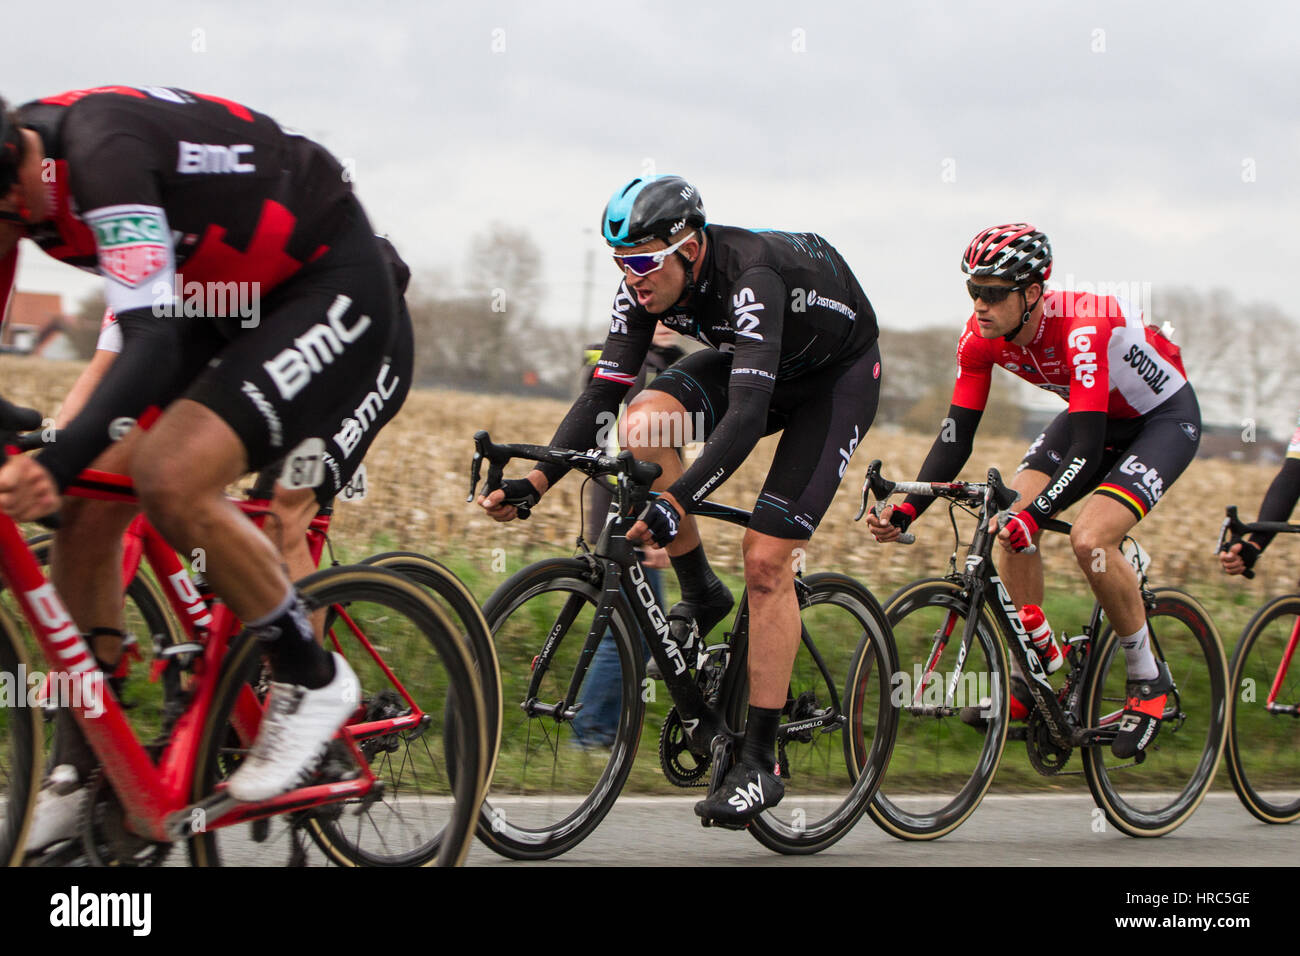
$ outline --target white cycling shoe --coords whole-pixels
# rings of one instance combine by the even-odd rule
[[[61,842],[77,838],[80,819],[85,804],[86,791],[75,767],[70,764],[63,764],[54,768],[44,782],[38,794],[25,846],[25,853],[37,853]]]
[[[335,677],[329,684],[313,691],[299,685],[272,682],[260,728],[252,749],[228,783],[228,794],[241,802],[264,801],[305,783],[315,771],[331,739],[357,707],[360,693],[359,681],[344,658],[334,652]]]

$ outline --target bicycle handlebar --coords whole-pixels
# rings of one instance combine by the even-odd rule
[[[1226,516],[1220,530],[1219,544],[1214,553],[1221,553],[1248,533],[1300,533],[1300,525],[1283,522],[1244,522],[1239,519],[1237,506],[1227,506]],[[1254,569],[1246,568],[1243,572],[1244,577],[1252,580],[1255,576]]]
[[[554,447],[519,443],[499,444],[492,442],[487,430],[481,430],[474,435],[475,453],[471,463],[471,486],[466,501],[472,502],[481,477],[482,462],[489,462],[488,475],[480,493],[485,496],[502,486],[504,467],[515,458],[541,462],[551,462],[576,469],[593,478],[608,476],[623,477],[632,485],[634,493],[648,493],[651,485],[660,477],[663,469],[656,463],[636,460],[630,451],[623,451],[616,457],[594,450],[584,452]],[[525,519],[532,513],[528,505],[517,506],[518,517]]]
[[[946,482],[889,481],[880,474],[881,461],[877,459],[869,464],[864,482],[861,507],[854,520],[860,520],[866,513],[869,503],[869,492],[874,494],[880,503],[893,494],[906,494],[930,497],[941,497],[981,506],[990,497],[1000,516],[1019,500],[1020,493],[1006,486],[996,468],[989,468],[986,482],[981,483],[960,481]],[[914,535],[907,534],[900,537],[900,542],[911,544],[915,539]],[[1021,553],[1033,553],[1033,546]],[[999,527],[1006,522],[1000,519]]]

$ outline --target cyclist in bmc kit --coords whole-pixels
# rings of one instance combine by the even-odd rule
[[[801,633],[791,554],[812,536],[877,409],[880,371],[876,318],[870,304],[843,258],[821,236],[708,225],[698,190],[678,176],[635,179],[614,193],[602,216],[602,232],[624,277],[614,301],[610,331],[592,380],[558,428],[551,443],[577,449],[596,447],[598,427],[609,420],[633,382],[650,345],[656,321],[711,346],[674,363],[643,390],[627,411],[624,447],[664,469],[655,489],[661,493],[644,511],[628,537],[666,547],[684,597],[668,617],[693,621],[701,638],[726,616],[734,599],[710,568],[690,511],[735,472],[763,435],[784,430],[742,545],[750,611],[750,706],[740,758],[716,793],[696,805],[696,814],[724,826],[739,826],[780,800],[785,788],[774,776],[775,738]],[[524,478],[511,480],[480,502],[496,520],[511,520],[519,504],[533,505],[565,470],[545,463]],[[677,436],[700,414],[708,439],[699,458],[685,471],[662,423],[678,422]],[[692,747],[705,750],[718,728],[698,725],[690,736]],[[687,726],[703,714],[681,707]]]
[[[224,496],[225,487],[247,472],[298,451],[326,464],[314,496],[326,501],[347,483],[379,428],[396,413],[410,384],[411,335],[397,283],[405,268],[388,244],[377,241],[338,161],[314,142],[233,101],[171,88],[118,86],[60,94],[0,115],[0,301],[8,300],[20,237],[32,239],[53,257],[104,276],[107,302],[122,330],[122,351],[57,440],[33,455],[12,457],[0,470],[0,508],[18,521],[55,511],[61,490],[87,465],[131,474],[148,518],[181,553],[206,552],[206,575],[218,595],[267,645],[274,682],[253,754],[230,780],[230,793],[240,800],[266,800],[305,779],[358,700],[357,680],[344,660],[321,649],[274,547]],[[120,539],[131,509],[80,501],[66,510],[51,566],[54,583],[103,666],[110,670],[121,650]],[[66,836],[78,773],[42,791],[29,849]],[[75,733],[60,733],[57,759],[84,770],[85,745]],[[151,409],[162,409],[151,429],[123,431]]]
[[[1112,750],[1127,759],[1154,740],[1172,681],[1166,667],[1153,658],[1136,573],[1118,549],[1125,535],[1145,516],[1196,455],[1201,429],[1199,406],[1185,375],[1178,348],[1147,325],[1136,307],[1115,297],[1043,289],[1053,263],[1047,237],[1029,224],[994,225],[978,234],[963,254],[962,267],[975,308],[957,345],[957,380],[948,417],[917,477],[921,481],[953,481],[969,457],[996,365],[1067,400],[1068,406],[1031,445],[1010,487],[1021,493],[1021,507],[998,536],[1010,553],[1002,566],[1009,593],[1018,606],[1043,603],[1042,555],[1018,553],[1039,540],[1039,524],[1093,492],[1074,524],[1070,541],[1080,566],[1121,639],[1129,679],[1125,709]],[[872,534],[881,542],[895,541],[932,499],[910,496],[902,503],[867,517]],[[1011,716],[1024,719],[1029,697],[1018,674],[1012,680]]]
[[[1298,421],[1281,468],[1270,485],[1260,508],[1257,522],[1286,522],[1300,499],[1300,421]],[[1219,556],[1222,568],[1227,574],[1238,575],[1252,568],[1275,536],[1274,532],[1252,532],[1248,538],[1234,538]]]

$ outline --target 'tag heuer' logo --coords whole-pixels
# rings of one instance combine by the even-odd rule
[[[94,230],[100,266],[104,273],[130,287],[136,287],[167,263],[170,238],[163,212],[159,207],[124,205],[98,209],[86,214],[85,219]]]

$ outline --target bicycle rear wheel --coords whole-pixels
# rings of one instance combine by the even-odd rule
[[[328,607],[326,647],[345,656],[361,681],[361,700],[349,726],[418,713],[422,718],[413,730],[369,735],[357,741],[381,788],[361,798],[317,807],[252,824],[253,846],[240,845],[244,827],[237,826],[197,834],[190,842],[195,865],[218,865],[238,855],[263,864],[275,845],[267,846],[269,830],[293,852],[294,830],[304,827],[332,861],[348,866],[457,865],[463,861],[472,837],[488,757],[481,698],[473,661],[439,606],[417,585],[390,570],[346,565],[317,572],[297,583],[309,611]],[[194,799],[202,799],[237,767],[250,742],[232,731],[231,714],[238,698],[259,675],[261,650],[254,641],[236,640],[228,652],[197,754]],[[444,704],[453,695],[457,703],[456,720],[444,719]]]
[[[4,609],[0,608],[0,689],[0,866],[18,865],[22,860],[25,840],[41,779],[44,732],[39,708],[27,706],[27,675],[33,672],[31,659],[18,634],[16,623]]]
[[[951,713],[946,708],[947,689],[960,652],[970,606],[961,586],[948,579],[925,579],[901,588],[885,606],[901,665],[892,678],[890,696],[897,713],[896,737],[888,771],[867,812],[884,831],[903,840],[930,840],[952,832],[974,812],[993,781],[1004,748],[1008,726],[1007,659],[994,622],[987,609],[983,609],[954,694]],[[864,766],[863,747],[858,743],[852,754],[858,766]]]
[[[1244,629],[1232,658],[1230,688],[1233,700],[1227,743],[1228,770],[1234,787],[1244,806],[1257,818],[1267,823],[1286,824],[1300,818],[1300,687],[1300,607],[1300,595],[1292,594],[1273,599],[1258,611]],[[1274,710],[1268,707],[1269,696],[1274,695]]]
[[[778,759],[786,792],[781,803],[756,817],[747,829],[767,848],[786,854],[812,854],[827,848],[844,836],[862,816],[879,785],[892,749],[896,712],[890,702],[890,679],[899,666],[887,618],[870,591],[852,578],[838,573],[817,573],[803,579],[807,589],[801,597],[802,640],[793,665],[789,693],[778,730]],[[732,727],[743,728],[748,693],[734,695],[728,722]],[[851,756],[855,746],[864,754],[860,763]]]
[[[636,649],[641,644],[621,597],[616,599],[607,640],[613,640],[620,666],[619,719],[610,741],[582,739],[570,718],[525,711],[537,658],[546,646],[554,655],[534,695],[538,704],[572,707],[575,702],[567,699],[570,683],[591,630],[595,611],[603,593],[587,562],[577,559],[552,559],[526,567],[503,584],[486,602],[483,610],[502,658],[503,701],[501,749],[482,811],[478,835],[493,851],[512,859],[548,859],[570,850],[591,833],[612,807],[632,767],[640,737],[644,708],[642,695],[643,663]]]
[[[1224,746],[1230,703],[1227,692],[1227,667],[1219,635],[1207,613],[1194,598],[1174,588],[1154,591],[1155,605],[1146,612],[1154,654],[1168,665],[1177,689],[1169,696],[1157,738],[1146,748],[1142,764],[1114,757],[1108,743],[1083,748],[1084,770],[1091,792],[1111,823],[1128,835],[1154,837],[1168,833],[1186,821],[1199,805],[1212,782]],[[1088,724],[1093,728],[1117,725],[1125,705],[1127,674],[1125,659],[1114,629],[1108,624],[1096,641],[1091,654],[1096,655],[1084,694]]]

